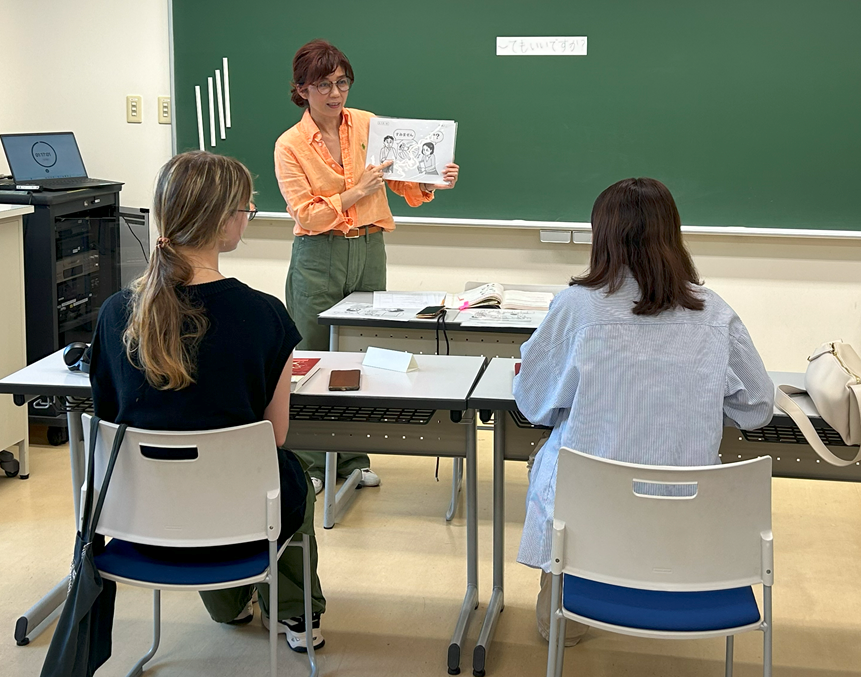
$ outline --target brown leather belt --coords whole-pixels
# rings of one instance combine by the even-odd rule
[[[384,229],[378,226],[372,225],[367,225],[352,229],[346,233],[337,230],[333,230],[322,233],[322,235],[331,234],[337,237],[344,237],[348,239],[354,239],[366,235],[374,234],[383,231]]]

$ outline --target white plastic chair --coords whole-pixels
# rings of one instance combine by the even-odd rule
[[[144,665],[154,657],[160,642],[160,590],[216,590],[257,583],[270,584],[269,610],[278,610],[277,561],[287,546],[303,547],[304,582],[311,581],[309,538],[303,534],[301,542],[278,542],[281,527],[279,473],[272,423],[266,421],[220,430],[185,432],[149,431],[128,427],[122,443],[96,532],[111,538],[104,552],[94,558],[102,576],[110,580],[153,589],[154,623],[152,646],[127,675],[141,676]],[[99,492],[118,425],[101,421],[95,456],[95,488]],[[277,622],[270,623],[270,669],[272,677],[277,675]],[[206,557],[194,563],[195,548],[248,544],[248,548],[231,548],[225,555],[209,549]],[[135,548],[135,544],[175,549],[151,557]],[[312,677],[318,673],[312,637],[307,636],[307,648]],[[305,618],[312,619],[311,586],[306,583],[304,591]],[[84,448],[89,448],[90,415],[84,415]],[[306,633],[311,633],[312,623],[306,622]]]
[[[562,676],[566,618],[625,635],[670,639],[726,637],[726,676],[733,675],[733,635],[755,629],[763,632],[763,675],[772,675],[772,629],[773,541],[771,527],[771,458],[767,456],[742,462],[704,467],[666,467],[629,464],[588,455],[563,447],[559,454],[551,556],[552,606],[547,677]],[[763,613],[759,610],[751,586],[763,584]]]

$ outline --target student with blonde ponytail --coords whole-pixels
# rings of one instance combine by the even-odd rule
[[[109,298],[102,306],[93,339],[90,375],[95,413],[103,419],[149,430],[207,430],[241,425],[266,419],[272,422],[277,443],[283,446],[288,430],[292,354],[301,337],[282,302],[221,274],[218,254],[235,250],[247,225],[257,212],[251,203],[253,191],[251,175],[238,160],[201,151],[176,155],[160,170],[153,205],[159,233],[147,270],[127,288]],[[281,489],[282,537],[300,531],[311,536],[314,648],[324,644],[318,620],[326,605],[316,573],[316,543],[313,530],[314,488],[293,452],[278,449]],[[306,651],[301,552],[289,547],[279,561],[279,628],[293,650]],[[224,623],[243,623],[252,620],[252,585],[233,589],[199,593],[213,620]],[[268,625],[268,586],[263,586],[259,596],[264,625]]]

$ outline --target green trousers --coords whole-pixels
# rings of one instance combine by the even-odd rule
[[[278,561],[278,620],[285,620],[304,615],[302,548],[288,546]],[[201,591],[200,596],[212,619],[218,622],[226,623],[237,617],[250,600],[255,586],[247,585],[223,590]],[[325,612],[326,604],[317,573],[318,552],[314,529],[314,511],[315,495],[311,481],[306,472],[307,491],[306,496],[306,510],[304,520],[296,535],[308,533],[310,545],[310,565],[312,576],[312,612]],[[271,617],[269,607],[269,584],[257,584],[259,605],[263,614]]]
[[[329,350],[329,329],[317,322],[317,315],[333,306],[355,291],[373,292],[386,289],[386,257],[383,232],[351,239],[331,235],[299,236],[294,238],[286,283],[286,303],[288,311],[303,338],[297,348],[303,350]],[[338,453],[338,476],[347,477],[353,470],[370,467],[368,454]],[[325,452],[293,451],[308,468],[309,475],[323,481],[325,472]]]

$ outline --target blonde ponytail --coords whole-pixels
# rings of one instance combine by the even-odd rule
[[[131,363],[143,371],[148,384],[161,390],[179,390],[195,383],[198,347],[209,326],[204,309],[190,297],[187,287],[193,279],[194,271],[186,256],[188,252],[213,246],[237,211],[246,207],[253,192],[251,174],[238,160],[202,151],[195,151],[174,156],[159,172],[154,199],[154,210],[160,236],[145,272],[131,284],[131,311],[123,337],[126,354]]]

